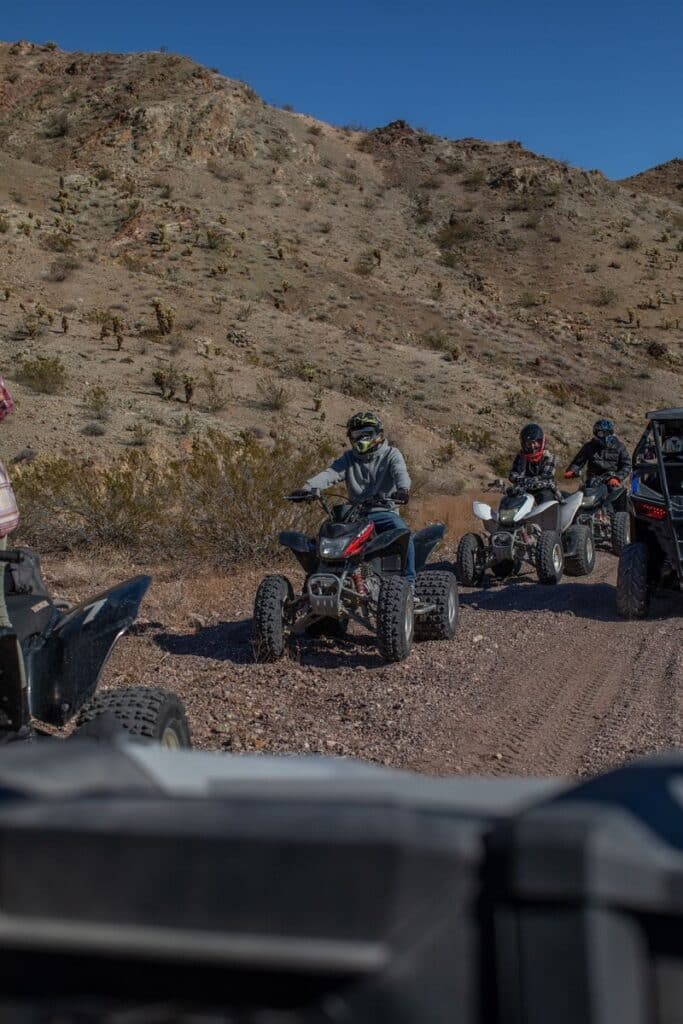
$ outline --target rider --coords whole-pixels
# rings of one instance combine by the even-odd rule
[[[520,431],[520,451],[515,458],[508,478],[512,483],[533,494],[538,504],[559,498],[554,478],[556,465],[555,457],[546,447],[546,440],[542,427],[535,423],[529,423]]]
[[[631,460],[624,444],[615,434],[615,427],[613,421],[607,418],[601,418],[593,425],[593,438],[583,445],[564,474],[565,478],[577,477],[583,466],[587,465],[587,486],[594,486],[600,478],[608,477],[606,482],[609,488],[616,488],[621,486],[631,470]]]
[[[376,508],[371,508],[368,517],[373,521],[378,532],[406,525],[395,509],[397,503],[404,504],[408,503],[411,482],[403,455],[386,441],[382,421],[375,412],[362,412],[354,415],[347,421],[347,435],[352,447],[331,463],[329,467],[306,481],[301,491],[308,493],[324,490],[341,482],[345,483],[349,500],[358,501],[381,496],[389,500],[391,507],[386,507],[379,502]],[[416,578],[414,545],[411,533],[408,546],[404,576],[413,584]]]

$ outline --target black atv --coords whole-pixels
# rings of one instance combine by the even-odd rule
[[[620,487],[609,488],[606,481],[614,475],[608,474],[592,477],[583,487],[583,500],[576,520],[578,524],[590,527],[596,545],[611,551],[618,557],[630,540],[630,516],[627,506],[627,488],[623,483]]]
[[[135,736],[159,742],[166,747],[191,747],[189,728],[182,703],[174,693],[155,687],[131,687],[96,693],[101,673],[117,640],[132,626],[152,578],[138,575],[74,607],[52,598],[43,580],[39,556],[27,549],[0,551],[0,572],[4,573],[5,598],[12,629],[0,630],[0,743],[54,734],[71,727],[96,735],[99,727],[122,729]]]
[[[446,533],[443,524],[434,524],[414,534],[417,580],[414,589],[403,576],[410,531],[406,526],[378,532],[368,516],[371,509],[395,506],[381,497],[355,502],[345,501],[330,507],[324,497],[314,492],[287,496],[292,501],[319,501],[327,516],[315,539],[296,531],[285,531],[279,535],[280,544],[292,551],[306,573],[301,595],[296,595],[290,581],[283,575],[269,575],[262,580],[256,595],[254,613],[254,640],[257,660],[274,661],[284,654],[288,637],[299,634],[343,636],[352,619],[376,634],[379,653],[388,661],[398,662],[408,656],[414,640],[448,640],[455,635],[458,616],[458,596],[456,578],[450,571],[423,571],[427,558]]]
[[[628,501],[630,516],[630,543],[624,547],[619,560],[616,596],[617,612],[625,618],[642,618],[647,615],[652,594],[659,588],[681,591],[683,578],[683,407],[648,412],[648,424],[634,452],[631,488]]]

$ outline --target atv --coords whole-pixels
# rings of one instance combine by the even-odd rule
[[[254,643],[257,660],[274,661],[284,655],[288,638],[302,634],[343,636],[352,620],[376,634],[378,651],[386,661],[397,662],[407,657],[415,640],[450,640],[455,634],[458,617],[458,597],[456,577],[449,571],[424,570],[428,556],[444,537],[444,524],[432,524],[414,535],[417,577],[414,589],[403,576],[410,530],[404,526],[378,532],[369,516],[370,510],[384,507],[390,510],[396,505],[381,496],[359,501],[345,501],[331,507],[320,493],[289,495],[287,500],[319,502],[326,516],[315,539],[293,530],[281,532],[278,542],[294,554],[306,574],[301,594],[296,594],[287,576],[269,575],[263,579],[256,594],[254,612]]]
[[[101,673],[118,639],[132,626],[152,578],[140,575],[101,593],[76,606],[52,598],[43,579],[39,556],[26,548],[0,551],[0,572],[4,572],[4,589],[11,629],[0,629],[0,742],[58,734],[69,729],[97,734],[98,728],[115,729],[171,747],[191,747],[189,728],[182,703],[174,693],[155,687],[132,687],[96,692]]]
[[[619,614],[628,619],[644,618],[648,614],[651,597],[657,589],[681,591],[683,581],[683,407],[648,412],[648,424],[634,451],[631,487],[628,502],[630,514],[630,542],[624,547],[619,560],[616,595],[616,606]]]
[[[456,559],[457,576],[462,585],[472,587],[482,583],[487,569],[498,579],[519,575],[525,562],[535,569],[539,582],[543,584],[557,584],[565,573],[576,576],[591,574],[595,564],[595,547],[591,527],[575,522],[583,500],[583,491],[564,495],[536,504],[530,485],[527,489],[498,480],[491,486],[504,492],[497,512],[488,504],[477,501],[473,503],[473,514],[483,522],[487,534],[467,533],[460,539]],[[548,487],[548,483],[539,481],[539,486]]]
[[[592,477],[587,485],[583,487],[583,500],[576,519],[578,524],[590,527],[596,545],[611,551],[618,557],[630,539],[630,517],[627,506],[627,488],[623,483],[620,487],[609,488],[606,481],[614,475],[609,473],[601,476]]]

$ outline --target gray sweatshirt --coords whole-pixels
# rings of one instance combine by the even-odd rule
[[[411,483],[404,458],[399,450],[384,441],[369,459],[362,459],[352,450],[348,450],[330,464],[328,468],[305,482],[305,489],[325,489],[345,481],[348,497],[352,500],[359,500],[372,497],[378,494],[389,498],[399,489],[409,491]]]

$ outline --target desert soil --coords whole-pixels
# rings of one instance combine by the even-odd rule
[[[196,747],[236,752],[321,753],[357,757],[384,764],[438,774],[591,774],[652,750],[681,745],[682,602],[677,597],[656,601],[649,621],[627,623],[616,618],[614,603],[616,558],[604,552],[591,578],[565,580],[557,587],[541,587],[532,576],[478,590],[462,589],[459,631],[454,642],[418,644],[403,665],[385,665],[376,652],[373,638],[360,632],[343,641],[301,640],[279,664],[255,664],[251,641],[251,605],[262,570],[246,569],[230,575],[199,576],[166,570],[158,573],[133,634],[122,642],[110,664],[105,686],[160,685],[175,689],[186,702]],[[53,584],[83,593],[91,591],[91,568],[72,562],[51,570]]]

